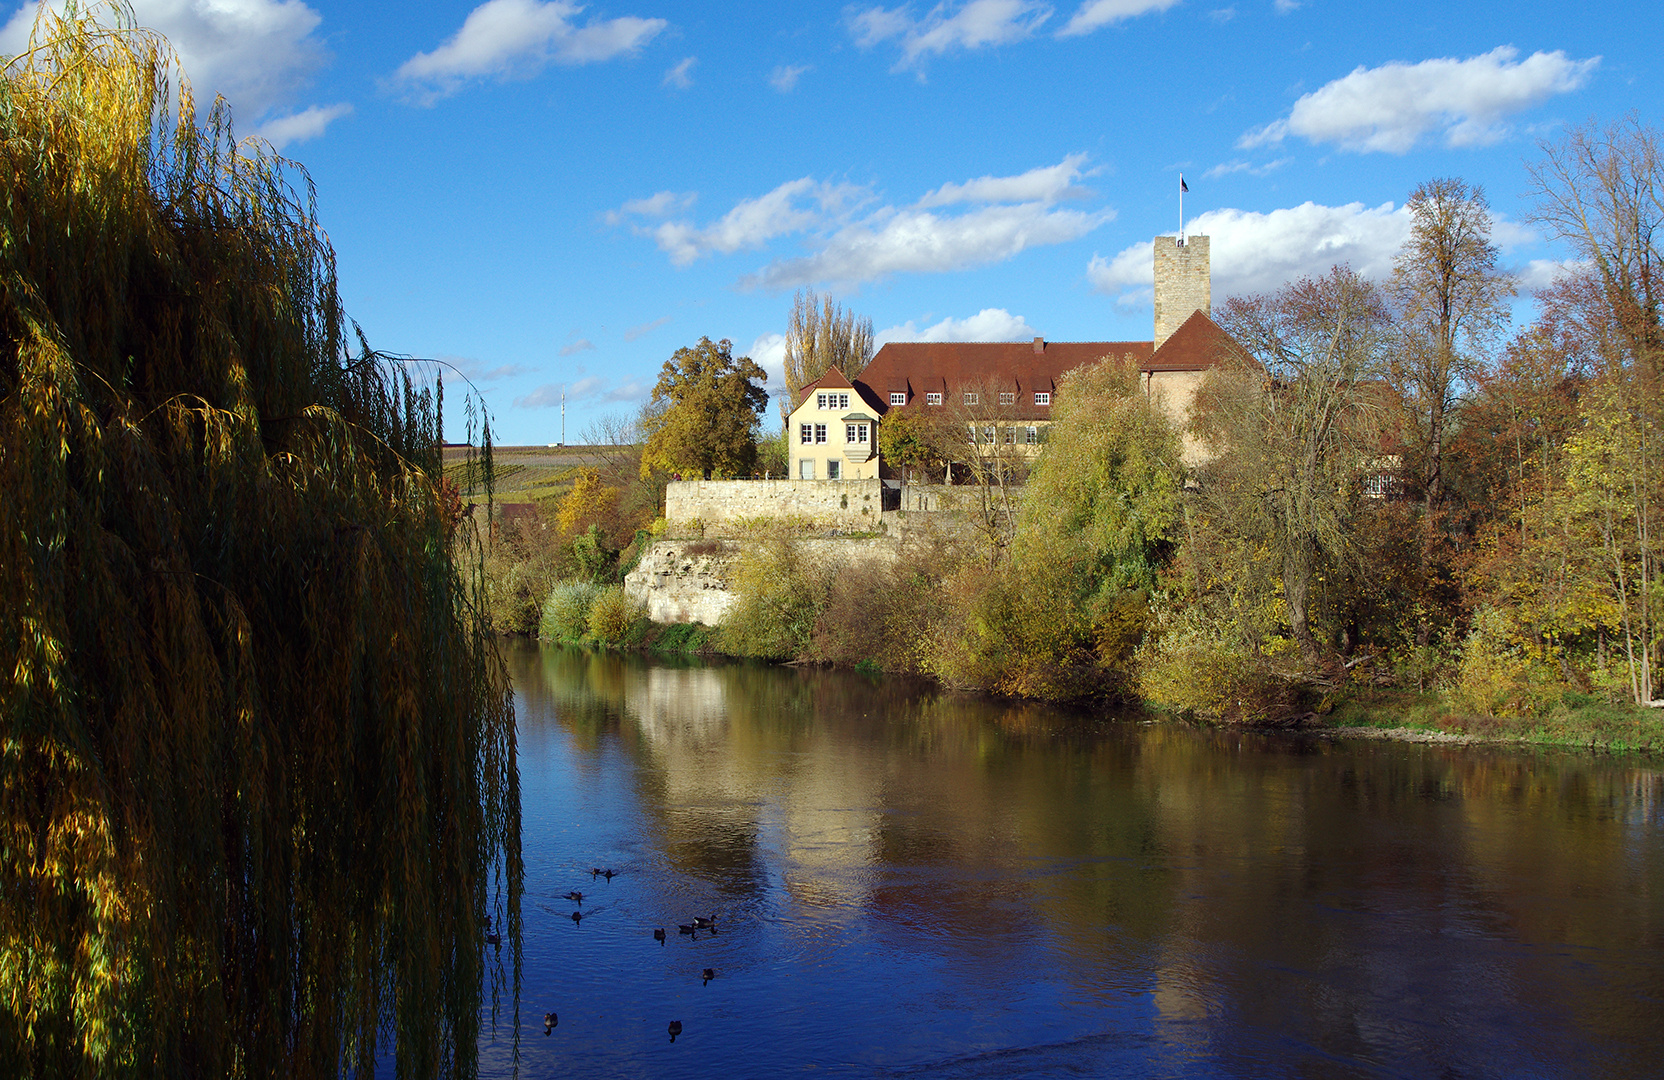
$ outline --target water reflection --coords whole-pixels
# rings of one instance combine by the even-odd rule
[[[1466,1076],[1640,1075],[1656,1070],[1664,1042],[1656,1017],[1664,986],[1664,779],[1649,763],[1579,756],[1275,738],[1090,718],[1035,706],[1005,706],[902,681],[751,666],[656,665],[577,651],[518,647],[511,659],[520,709],[527,868],[527,1012],[560,1011],[558,1030],[526,1040],[525,1075],[771,1076],[808,1069],[839,1075]],[[678,936],[673,924],[714,913],[720,933]],[[576,886],[586,893],[581,927],[558,897]],[[486,1074],[506,1073],[505,1044],[486,1046]],[[595,866],[617,866],[618,878],[589,883]],[[673,1046],[663,1035],[670,1019],[687,1025]],[[670,926],[664,947],[649,933]]]

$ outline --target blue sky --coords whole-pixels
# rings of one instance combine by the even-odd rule
[[[1658,123],[1661,33],[1634,5],[1339,4],[1328,0],[976,0],[936,5],[692,4],[663,0],[344,3],[321,0],[134,0],[138,21],[167,33],[202,98],[224,92],[243,132],[263,134],[310,171],[336,252],[344,303],[377,348],[453,362],[483,391],[504,444],[561,440],[560,392],[567,393],[566,441],[578,441],[594,418],[634,412],[676,347],[725,337],[777,374],[781,336],[795,288],[828,290],[873,322],[881,340],[1149,339],[1149,242],[1178,227],[1177,176],[1185,174],[1187,228],[1213,236],[1214,299],[1271,288],[1339,261],[1384,277],[1405,229],[1404,198],[1419,180],[1456,175],[1487,189],[1505,258],[1527,288],[1547,280],[1566,253],[1531,227],[1528,162],[1564,125],[1627,115]],[[22,48],[34,3],[1,9],[0,51]]]

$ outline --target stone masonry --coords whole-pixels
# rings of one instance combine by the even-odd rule
[[[1154,332],[1153,347],[1158,350],[1168,337],[1196,311],[1211,311],[1210,254],[1210,237],[1203,235],[1181,238],[1174,236],[1157,236],[1154,241]]]
[[[670,534],[716,536],[742,534],[761,528],[789,528],[805,524],[851,532],[879,531],[882,505],[882,485],[878,479],[853,481],[742,480],[722,481],[679,481],[667,485],[665,515]]]

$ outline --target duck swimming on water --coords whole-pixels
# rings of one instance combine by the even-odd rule
[[[544,1014],[543,1021],[545,1025],[545,1032],[546,1036],[551,1034],[553,1027],[558,1025],[558,1017],[556,1013],[552,1011]]]
[[[682,1033],[683,1027],[682,1021],[677,1020],[669,1022],[668,1029],[670,1042],[674,1043],[678,1035]]]
[[[702,985],[708,985],[709,982],[717,976],[713,968],[705,968],[702,973],[704,981]]]
[[[666,931],[662,928],[658,928],[653,931],[653,938],[662,945],[666,942]]]

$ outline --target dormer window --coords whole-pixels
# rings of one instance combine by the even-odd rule
[[[963,396],[964,404],[968,406],[974,406],[979,404],[980,400],[979,394],[974,392],[965,392]]]
[[[999,395],[999,403],[1002,405],[1012,405],[1015,401],[1015,392],[1001,392]]]
[[[905,405],[907,397],[906,392],[892,391],[889,395],[889,404],[893,406],[898,406]]]
[[[1051,403],[1051,396],[1050,392],[1035,392],[1034,397],[1034,404],[1038,406],[1049,406]]]
[[[927,392],[926,397],[926,404],[940,406],[943,402],[943,395],[938,392]]]

